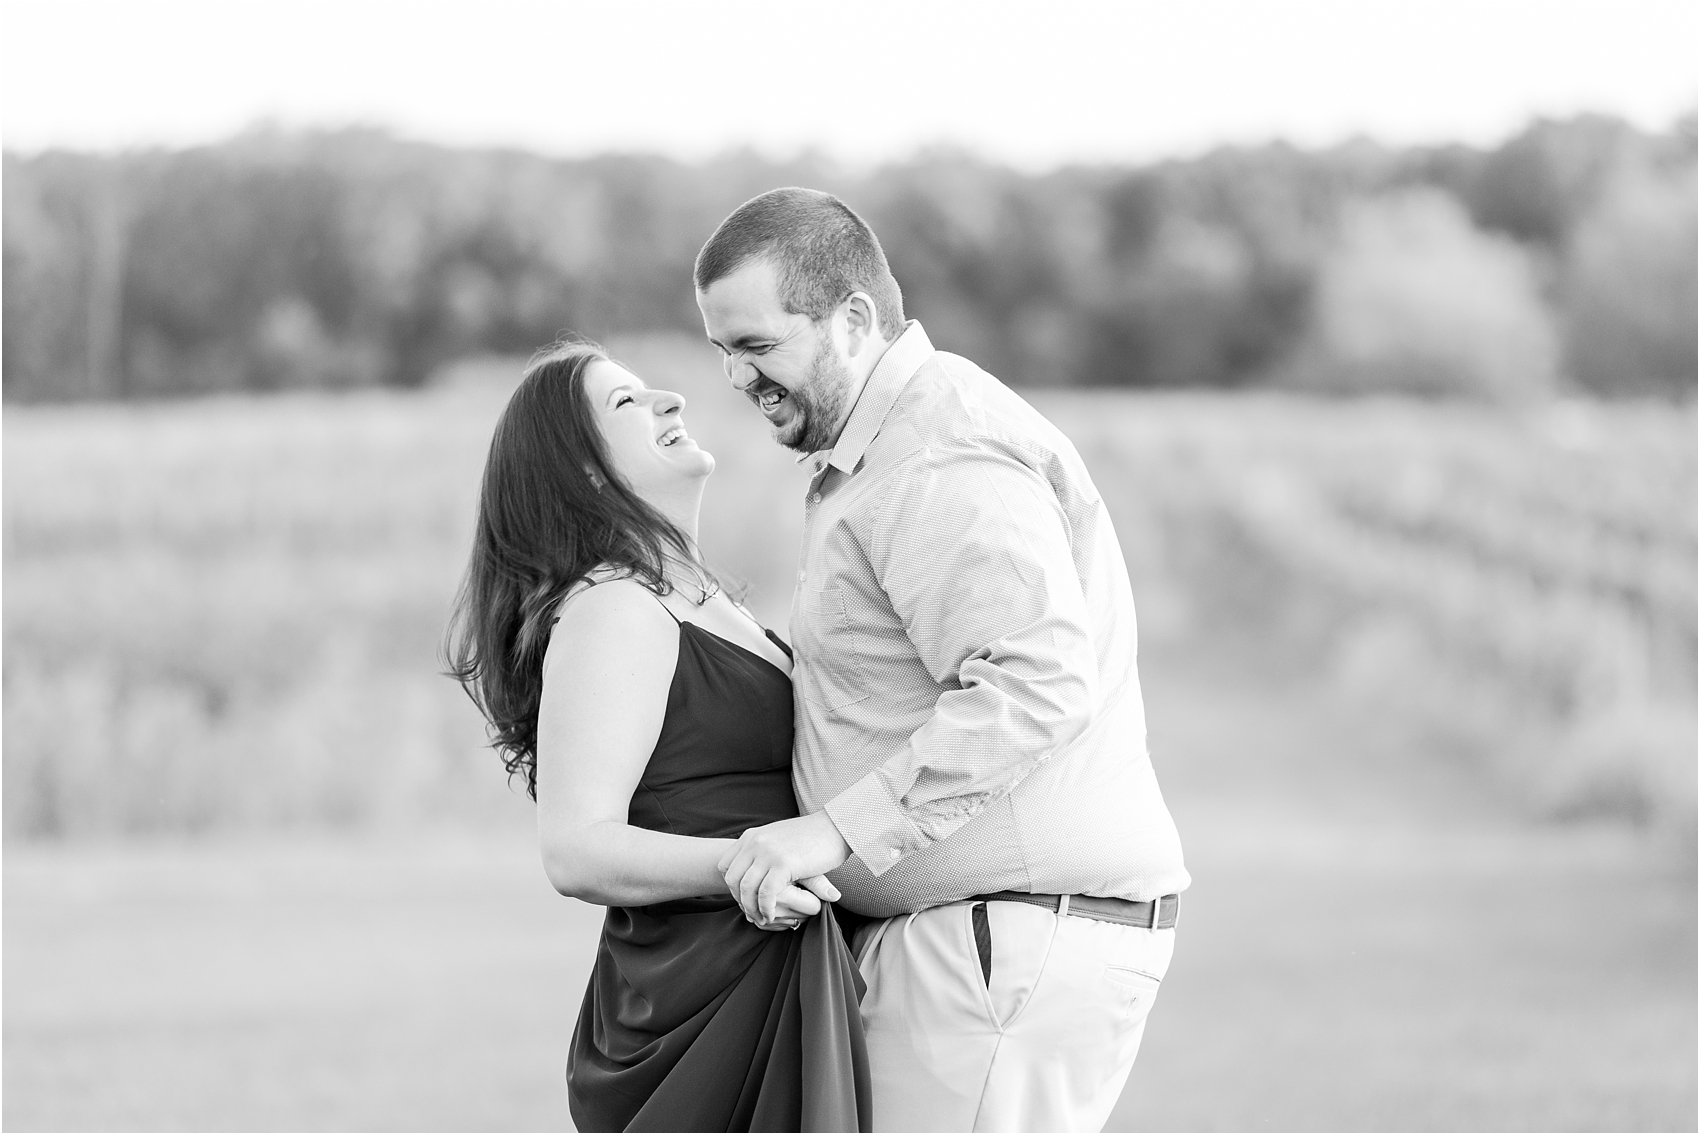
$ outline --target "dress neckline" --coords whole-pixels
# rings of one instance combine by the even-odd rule
[[[682,634],[686,628],[690,628],[716,641],[759,661],[790,683],[791,675],[763,655],[694,622],[676,618]],[[784,645],[768,628],[762,628],[765,635],[784,650]]]

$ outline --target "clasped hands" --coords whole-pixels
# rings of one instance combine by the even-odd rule
[[[823,811],[746,830],[718,862],[728,889],[752,924],[763,930],[792,930],[821,911],[821,901],[837,901],[841,895],[824,874],[848,860],[851,850],[828,815]]]

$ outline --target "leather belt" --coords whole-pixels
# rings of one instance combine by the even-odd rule
[[[1178,894],[1165,895],[1154,901],[1140,901],[1081,895],[1040,894],[1010,891],[1001,891],[970,897],[969,902],[1011,901],[1040,906],[1054,911],[1059,915],[1074,915],[1119,924],[1152,929],[1170,928],[1175,925],[1178,911]]]

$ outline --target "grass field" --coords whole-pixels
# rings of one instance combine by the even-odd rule
[[[1109,1126],[1116,1130],[1692,1130],[1695,1125],[1695,927],[1692,882],[1621,826],[1531,826],[1459,766],[1425,765],[1350,705],[1221,682],[1220,675],[1165,670],[1151,675],[1152,728],[1168,755],[1160,764],[1197,883],[1186,897],[1177,953],[1132,1079]],[[5,1127],[10,1130],[549,1130],[567,1127],[561,1068],[599,929],[599,911],[549,891],[525,831],[430,839],[399,837],[244,841],[209,852],[193,844],[13,849],[5,859]],[[1342,731],[1360,739],[1370,760],[1348,759],[1327,740]]]
[[[1294,397],[1048,393],[1035,399],[1077,441],[1112,510],[1135,584],[1154,757],[1194,872],[1177,959],[1115,1126],[1132,1129],[1692,1129],[1695,1124],[1695,424],[1692,407],[1567,405],[1522,411]],[[10,1129],[544,1129],[565,1124],[559,1072],[595,935],[595,912],[549,893],[532,852],[530,805],[506,787],[467,701],[437,671],[436,646],[466,549],[478,471],[512,364],[467,365],[424,395],[373,393],[135,406],[7,409],[4,422],[4,1126]],[[785,625],[803,478],[693,344],[648,339],[618,346],[637,372],[688,394],[691,430],[719,460],[704,513],[705,544],[771,626]]]

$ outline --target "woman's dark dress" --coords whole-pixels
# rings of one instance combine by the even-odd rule
[[[729,894],[608,910],[595,967],[582,1007],[567,1068],[571,1116],[581,1131],[868,1131],[871,1117],[866,1054],[858,1010],[862,984],[829,904],[800,931],[762,931],[749,924]],[[630,805],[630,824],[680,835],[735,838],[747,828],[798,815],[790,774],[793,733],[792,682],[766,659],[690,623],[681,623],[678,658],[660,736]]]

